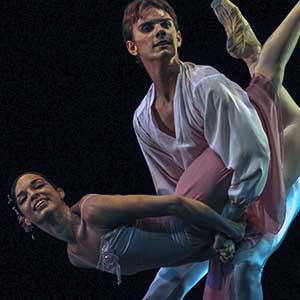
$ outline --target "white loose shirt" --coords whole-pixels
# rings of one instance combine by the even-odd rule
[[[227,194],[232,204],[246,208],[261,194],[265,185],[268,173],[270,155],[270,151],[267,138],[257,113],[251,104],[247,95],[240,87],[213,68],[208,66],[198,66],[191,63],[180,62],[180,72],[177,78],[176,88],[174,98],[174,121],[176,137],[175,138],[161,131],[158,126],[152,108],[155,98],[155,88],[153,84],[135,112],[133,122],[135,133],[151,173],[157,194],[167,194],[174,193],[178,181],[183,172],[191,163],[196,158],[209,146],[220,156],[227,168],[233,169],[232,181]]]

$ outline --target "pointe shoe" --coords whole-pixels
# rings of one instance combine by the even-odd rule
[[[227,35],[226,48],[228,52],[232,57],[236,58],[247,59],[251,58],[255,61],[257,59],[261,50],[261,45],[255,35],[246,19],[242,15],[238,7],[228,0],[214,0],[211,5],[219,21],[223,26],[225,30]]]

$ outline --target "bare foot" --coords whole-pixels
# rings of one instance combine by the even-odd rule
[[[261,45],[255,35],[246,19],[242,15],[238,7],[228,0],[214,0],[211,5],[220,23],[223,25],[227,35],[226,47],[229,54],[234,58],[249,59],[256,62],[261,51]]]

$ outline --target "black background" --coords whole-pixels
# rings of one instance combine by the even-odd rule
[[[0,281],[0,299],[131,299],[141,299],[156,272],[142,272],[136,276],[124,277],[122,286],[117,287],[115,276],[89,270],[76,269],[68,262],[64,243],[37,231],[34,242],[19,227],[12,212],[7,208],[5,196],[14,177],[23,170],[34,170],[46,173],[66,190],[68,203],[73,204],[84,194],[93,192],[107,194],[154,193],[150,176],[134,135],[131,117],[151,82],[143,70],[138,67],[125,49],[121,35],[121,22],[123,10],[129,1],[12,1],[2,0],[0,6],[0,77],[1,104],[0,109],[1,185],[0,228],[1,232]],[[225,51],[225,34],[210,8],[209,1],[197,0],[181,1],[170,1],[177,12],[184,42],[180,52],[182,60],[213,66],[245,88],[250,79],[247,70],[241,61],[233,60]],[[300,299],[299,221],[295,221],[283,245],[272,257],[267,264],[262,279],[266,300]],[[250,22],[262,43],[272,32],[297,1],[270,0],[235,1]],[[285,84],[295,99],[299,99],[300,56],[298,47],[287,69]],[[200,283],[185,299],[201,299],[203,283]]]

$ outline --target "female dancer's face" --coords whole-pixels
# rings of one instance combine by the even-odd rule
[[[64,192],[61,188],[56,188],[48,182],[42,177],[38,175],[28,173],[20,177],[16,185],[15,192],[17,203],[21,211],[27,220],[35,224],[41,224],[47,221],[47,217],[57,210],[59,206],[63,204]]]

